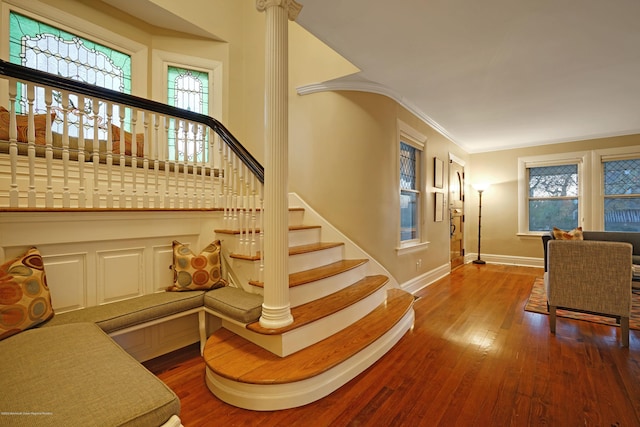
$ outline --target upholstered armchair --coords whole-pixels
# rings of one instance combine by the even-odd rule
[[[548,266],[545,276],[545,286],[549,310],[550,331],[555,334],[556,324],[556,309],[559,308],[615,317],[621,328],[621,338],[623,346],[629,346],[629,319],[631,310],[632,252],[632,244],[619,242],[550,240],[547,244]]]

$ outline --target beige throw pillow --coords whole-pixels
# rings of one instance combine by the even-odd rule
[[[555,227],[553,227],[553,235],[554,239],[559,240],[583,240],[583,234],[582,227],[578,227],[570,231],[565,231]]]
[[[53,317],[54,313],[51,302],[50,292],[47,286],[43,260],[38,250],[34,247],[30,249],[24,254],[6,262],[0,266],[0,340],[33,327]]]
[[[187,246],[176,241],[173,241],[173,258],[174,284],[166,290],[170,291],[207,290],[217,288],[226,285],[226,281],[222,278],[221,259],[221,245],[219,239],[206,246],[199,255],[195,255]]]

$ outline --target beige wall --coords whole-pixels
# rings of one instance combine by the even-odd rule
[[[471,155],[471,175],[469,181],[487,181],[493,184],[483,195],[482,216],[482,254],[542,258],[542,245],[539,237],[518,236],[518,158],[522,157],[619,147],[640,145],[640,134],[618,137],[597,139],[519,149],[499,151]],[[477,248],[477,235],[478,201],[477,192],[472,190],[467,193],[471,196],[467,204],[470,208],[466,223],[471,232],[468,236],[471,240],[467,240],[467,246],[474,253]]]
[[[389,98],[376,94],[346,91],[341,92],[325,92],[299,97],[291,110],[290,163],[290,190],[296,192],[336,227],[346,234],[387,268],[401,284],[447,264],[449,259],[449,227],[447,221],[434,223],[433,170],[433,156],[446,160],[452,150],[459,156],[467,156],[447,140]],[[397,136],[398,118],[426,136],[427,187],[424,231],[430,244],[426,249],[403,255],[397,255],[399,207]],[[415,265],[421,259],[420,268]]]
[[[517,237],[517,189],[518,157],[629,145],[640,145],[640,135],[577,142],[470,155],[434,130],[390,98],[381,95],[351,91],[318,93],[301,96],[296,93],[296,87],[329,80],[355,73],[358,69],[295,23],[289,23],[290,176],[289,189],[296,192],[337,227],[382,263],[402,284],[447,264],[449,257],[449,226],[446,212],[444,222],[434,222],[433,157],[447,161],[451,152],[465,163],[468,184],[486,179],[494,184],[484,195],[482,253],[502,256],[533,258],[541,257],[542,251],[539,238]],[[188,0],[190,7],[172,0],[147,0],[216,36],[214,40],[158,29],[106,6],[85,1],[65,0],[44,0],[48,4],[55,5],[86,20],[103,24],[113,31],[149,47],[199,56],[223,62],[224,123],[259,160],[263,160],[265,14],[257,11],[254,0]],[[398,227],[397,128],[399,119],[427,136],[425,159],[427,180],[424,230],[429,246],[424,250],[400,256],[396,252]],[[467,254],[477,250],[477,193],[467,187],[465,236]],[[156,78],[150,69],[149,94]]]

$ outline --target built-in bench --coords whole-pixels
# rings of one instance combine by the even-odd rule
[[[0,364],[0,388],[10,390],[3,399],[0,417],[0,425],[19,425],[25,422],[32,426],[46,425],[121,426],[153,426],[174,427],[182,426],[179,418],[180,402],[177,396],[163,383],[149,372],[110,337],[198,312],[201,350],[207,338],[206,314],[237,323],[245,324],[256,321],[261,315],[262,296],[233,287],[226,286],[208,291],[160,292],[102,305],[89,307],[56,315],[40,326],[0,341],[0,353],[6,363]]]
[[[0,352],[4,361],[0,366],[0,383],[3,393],[0,416],[0,425],[28,426],[153,426],[174,427],[181,426],[179,398],[161,381],[147,370],[110,338],[94,323],[81,322],[28,330],[0,341]]]
[[[112,303],[89,307],[56,315],[40,327],[49,327],[72,323],[89,322],[94,323],[111,336],[115,336],[195,313],[199,316],[199,326],[200,344],[202,350],[207,338],[205,312],[215,317],[245,324],[254,322],[260,318],[263,298],[258,294],[252,294],[241,289],[229,286],[219,288],[207,291],[161,292],[145,295]]]

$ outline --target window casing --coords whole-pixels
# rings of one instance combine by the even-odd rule
[[[518,234],[525,236],[545,234],[549,228],[554,226],[565,229],[581,226],[586,230],[631,231],[640,231],[640,146],[621,147],[581,152],[527,157],[519,159]],[[555,192],[556,198],[546,198],[544,193],[537,190],[545,185],[539,185],[532,190],[532,179],[539,179],[543,172],[563,171],[572,178],[564,182],[559,178],[555,179],[559,184],[566,183],[567,189],[549,187],[549,193]],[[535,203],[556,205],[556,209],[544,216],[544,209],[538,209]],[[577,180],[573,180],[573,175],[561,167],[570,166],[577,170]]]
[[[152,95],[155,100],[213,117],[220,121],[224,121],[222,105],[222,62],[156,49],[152,53],[153,72],[164,76],[165,85],[154,85]],[[184,158],[185,152],[189,159],[200,161],[209,162],[209,138],[215,138],[215,135],[209,132],[208,128],[199,126],[188,129],[184,129],[180,124],[176,125],[172,123],[167,146],[168,153],[164,153],[169,159]],[[186,146],[184,141],[190,141]]]
[[[75,80],[124,93],[131,93],[131,55],[119,51],[11,10],[9,17],[9,58],[10,62]],[[70,111],[67,116],[69,136],[79,136],[79,113],[96,114],[100,119],[99,137],[106,137],[107,112],[105,103],[100,103],[96,112],[92,111],[93,107],[90,103],[80,104],[78,96],[71,94],[66,102],[66,106]],[[61,92],[54,91],[51,109],[60,111],[52,125],[53,132],[62,133],[64,106]],[[35,93],[34,108],[35,112],[46,112],[44,88],[38,87]],[[18,85],[17,102],[17,113],[28,111],[27,95],[23,93],[22,85]],[[111,123],[120,127],[120,109],[115,105],[112,111]],[[93,121],[85,121],[85,135],[93,130]],[[123,116],[128,124],[131,112],[127,110]]]
[[[564,229],[572,229],[578,226],[579,220],[579,185],[578,172],[579,168],[577,163],[559,165],[527,167],[528,185],[528,217],[529,231],[548,231],[554,226]]]
[[[603,185],[604,231],[640,232],[640,156],[634,158],[611,160],[602,159]]]
[[[421,193],[419,189],[420,169],[420,162],[421,152],[413,146],[401,141],[400,146],[400,237],[401,243],[419,241],[420,233],[420,211]]]
[[[425,147],[426,137],[402,121],[398,121],[398,155],[397,159],[398,171],[399,204],[398,209],[398,242],[397,251],[399,255],[423,248],[429,243],[423,240],[425,235],[424,229],[426,206],[425,194],[426,188],[424,151]]]
[[[167,104],[204,115],[209,115],[209,73],[194,69],[172,66],[167,66]],[[168,151],[169,159],[175,160],[206,161],[208,157],[208,137],[206,128],[202,125],[186,124],[182,121],[172,120],[169,127]]]

